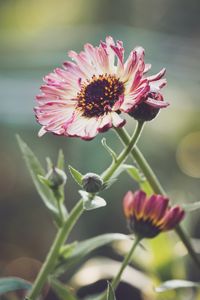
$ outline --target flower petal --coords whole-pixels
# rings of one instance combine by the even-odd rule
[[[145,104],[146,103],[155,108],[164,108],[170,105],[169,104],[169,103],[162,101],[160,101],[149,97],[145,100]]]
[[[163,221],[163,225],[162,226],[163,230],[169,230],[174,228],[183,218],[185,214],[183,210],[178,206],[174,206],[176,207],[171,208],[167,213]]]
[[[127,218],[131,218],[130,217],[133,213],[133,206],[134,194],[130,191],[128,191],[125,195],[123,199],[123,205],[124,213]]]
[[[145,205],[146,193],[141,190],[134,192],[134,204],[133,206],[135,218],[136,217],[139,221],[140,217],[141,219],[143,215],[144,205]]]

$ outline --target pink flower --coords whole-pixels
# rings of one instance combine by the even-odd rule
[[[162,101],[156,100],[148,95],[153,92],[158,93],[161,87],[166,84],[166,80],[162,78],[164,70],[156,75],[149,77],[143,75],[150,69],[150,65],[145,65],[144,60],[144,49],[140,47],[136,47],[130,54],[126,62],[124,59],[124,49],[121,41],[114,42],[113,37],[107,37],[105,42],[101,42],[99,46],[95,47],[90,44],[85,44],[84,51],[78,53],[71,51],[67,54],[74,62],[68,61],[64,62],[63,68],[58,68],[44,78],[45,84],[41,86],[41,94],[36,97],[37,103],[35,110],[36,117],[38,121],[42,126],[38,136],[40,136],[49,131],[58,135],[75,136],[87,140],[93,139],[98,133],[106,131],[112,127],[121,127],[125,124],[125,120],[120,116],[120,112],[129,112],[140,103],[144,101],[150,105],[164,107],[168,105]]]
[[[182,208],[178,206],[170,207],[168,203],[169,203],[169,199],[161,195],[155,195],[155,194],[150,197],[146,196],[145,192],[140,190],[133,193],[130,191],[125,194],[123,201],[124,214],[128,220],[130,229],[137,235],[146,238],[153,238],[161,232],[170,230],[175,228],[180,222],[183,218],[185,214]]]

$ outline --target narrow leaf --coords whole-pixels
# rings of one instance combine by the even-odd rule
[[[159,286],[155,288],[155,291],[161,293],[159,292],[164,292],[170,290],[182,288],[192,288],[196,287],[200,288],[200,284],[196,282],[189,281],[183,280],[170,280],[163,283]]]
[[[110,180],[103,183],[101,190],[105,190],[111,187],[113,183],[114,184],[117,180],[117,178],[111,178]]]
[[[200,201],[196,202],[186,204],[182,204],[182,206],[184,209],[184,210],[189,212],[194,211],[200,209]]]
[[[126,170],[132,179],[138,183],[140,187],[147,195],[151,195],[153,192],[153,191],[149,183],[145,177],[140,171],[138,168],[132,165],[124,165],[126,168]]]
[[[129,239],[129,236],[123,234],[113,233],[108,233],[110,234],[105,234],[82,241],[78,243],[77,244],[74,248],[70,256],[69,255],[66,259],[64,258],[63,257],[62,262],[57,268],[57,274],[60,274],[64,272],[69,268],[75,265],[81,261],[81,259],[82,259],[93,251],[103,246],[111,243],[115,241],[118,241],[125,240]]]
[[[126,169],[126,170],[131,177],[137,182],[141,182],[143,180],[143,176],[141,174],[139,170],[136,166],[132,165],[128,165],[124,164],[124,166]]]
[[[63,246],[62,245],[60,252],[60,256],[63,256],[61,257],[66,258],[72,255],[73,251],[77,244],[77,241],[74,242]]]
[[[46,157],[47,169],[48,173],[53,167],[53,163],[49,157]]]
[[[111,282],[108,282],[107,293],[107,300],[116,300],[116,298],[114,292],[114,291],[111,284],[109,283]]]
[[[64,158],[64,154],[62,150],[63,149],[60,149],[58,155],[57,164],[57,168],[63,170],[64,170],[65,163]]]
[[[71,166],[69,164],[69,169],[72,176],[75,181],[81,186],[82,186],[82,179],[83,175],[77,170]]]
[[[110,155],[112,157],[113,161],[116,161],[117,160],[117,156],[115,152],[108,146],[106,142],[106,138],[104,137],[101,141],[101,142],[103,146]]]
[[[18,290],[27,290],[31,288],[31,284],[27,281],[24,280],[20,278],[14,277],[7,277],[5,278],[0,278],[0,295],[2,295],[6,293]]]
[[[27,166],[32,178],[32,179],[39,194],[47,208],[55,214],[57,215],[58,213],[57,202],[55,197],[52,191],[48,186],[43,184],[37,176],[41,176],[45,177],[45,172],[40,163],[34,154],[24,141],[17,135],[17,140],[21,150]]]
[[[61,283],[57,280],[55,279],[51,279],[50,282],[51,286],[53,290],[60,300],[79,300],[70,292],[68,287]]]

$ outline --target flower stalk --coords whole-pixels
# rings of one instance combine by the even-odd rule
[[[130,250],[125,257],[119,270],[117,274],[114,279],[113,279],[111,284],[114,290],[116,289],[120,281],[122,275],[127,265],[130,263],[133,253],[137,246],[140,242],[142,238],[138,236],[135,240]]]
[[[69,235],[69,234],[79,218],[83,212],[83,207],[82,200],[80,200],[72,210],[70,214],[62,227],[59,229],[57,234],[48,254],[44,263],[34,283],[30,292],[26,297],[27,300],[36,300],[39,295],[45,283],[48,276],[52,271],[55,263],[58,257],[61,246],[62,246]]]
[[[50,250],[42,267],[37,277],[29,294],[26,298],[28,300],[36,300],[42,289],[46,281],[48,276],[52,271],[55,265],[57,259],[59,255],[59,250],[66,240],[77,221],[84,211],[83,204],[81,199],[72,210],[68,217],[64,222],[63,225],[59,230],[52,245]],[[138,122],[134,133],[129,143],[117,158],[111,165],[104,173],[103,178],[104,181],[108,181],[112,177],[114,173],[124,161],[128,156],[138,140],[143,128],[143,122]]]
[[[117,274],[113,279],[111,283],[111,285],[114,291],[115,291],[119,283],[120,283],[121,277],[125,269],[130,262],[133,254],[136,248],[142,239],[141,237],[137,236],[136,235],[136,239],[135,239],[133,244],[130,250],[126,255]],[[106,298],[106,292],[98,299],[99,300],[105,300]]]
[[[124,161],[127,157],[137,142],[141,134],[144,124],[144,122],[137,122],[136,128],[132,138],[130,138],[129,142],[126,146],[125,148],[118,157],[104,173],[103,175],[103,179],[104,181],[108,181],[112,176],[117,169]]]
[[[139,149],[138,149],[136,145],[132,150],[131,153],[132,158],[136,161],[139,166],[147,179],[152,188],[155,193],[160,194],[165,196],[167,194],[166,193],[155,174]],[[182,242],[185,246],[190,256],[193,260],[196,265],[200,268],[200,262],[196,253],[192,246],[190,241],[179,224],[175,229],[176,232]],[[123,143],[124,145],[128,145],[130,141],[130,137],[126,130],[121,128],[120,129],[116,129],[116,132],[118,136]]]

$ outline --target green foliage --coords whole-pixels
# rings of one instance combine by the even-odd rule
[[[50,185],[49,180],[45,178],[46,173],[45,172],[39,161],[32,151],[22,139],[17,134],[17,140],[25,161],[35,186],[43,202],[48,209],[53,215],[58,225],[59,223],[60,225],[60,212],[62,209],[62,214],[68,215],[65,208],[63,204],[61,208],[59,208],[58,200],[55,193],[54,192],[51,188]],[[61,187],[61,189],[59,195],[62,195],[62,201],[63,203],[64,193],[64,187]],[[58,161],[61,166],[62,164],[62,157],[60,153]],[[53,164],[49,158],[47,160],[49,168]]]
[[[75,181],[82,187],[82,179],[83,175],[77,170],[71,166],[69,164],[69,169],[72,176]]]
[[[116,298],[114,292],[114,291],[111,284],[108,282],[107,293],[107,299],[105,300],[116,300]]]
[[[77,299],[71,292],[68,287],[63,284],[57,280],[53,278],[50,280],[50,284],[53,290],[60,300],[77,300]]]
[[[86,210],[93,210],[102,207],[106,206],[106,201],[102,198],[94,194],[92,194],[82,190],[79,190],[79,192],[83,200],[83,208]]]
[[[61,148],[58,153],[57,166],[58,169],[64,170],[65,169],[65,165],[64,154]]]
[[[18,290],[27,290],[31,288],[31,284],[27,281],[24,280],[20,278],[14,277],[7,277],[5,278],[0,278],[0,295],[2,295],[6,293]]]
[[[60,250],[60,256],[64,258],[66,258],[72,255],[73,252],[75,247],[76,247],[78,242],[76,240],[75,242],[62,246],[62,248]]]
[[[111,243],[115,241],[119,241],[128,239],[130,238],[126,235],[115,233],[108,233],[110,234],[105,234],[97,236],[75,244],[71,251],[68,252],[68,255],[65,254],[65,247],[66,247],[67,251],[68,251],[68,245],[63,248],[62,249],[62,253],[60,254],[64,253],[64,258],[62,255],[61,260],[61,264],[59,264],[56,274],[57,273],[59,274],[64,272],[69,268],[77,264],[78,263],[87,255],[98,248]]]
[[[107,145],[106,138],[104,137],[101,141],[102,144],[105,149],[109,154],[112,158],[112,159],[114,163],[117,159],[117,156],[115,152]]]
[[[132,165],[123,165],[126,166],[126,170],[132,179],[137,182],[142,190],[148,195],[154,194],[153,193],[153,191],[149,183],[142,173],[141,172],[136,166]]]
[[[154,194],[153,193],[153,191],[150,185],[147,180],[141,172],[136,166],[128,164],[122,164],[117,170],[114,174],[113,173],[112,179],[114,178],[116,179],[119,175],[125,171],[126,171],[133,180],[139,184],[140,189],[141,189],[148,195]]]
[[[186,204],[182,204],[182,206],[186,212],[187,211],[190,212],[195,211],[200,209],[200,201],[195,202]]]
[[[159,292],[164,292],[170,290],[184,288],[200,288],[200,284],[196,282],[189,281],[183,280],[178,280],[174,279],[176,280],[171,280],[163,282],[161,285],[155,288],[155,291],[161,293]]]

